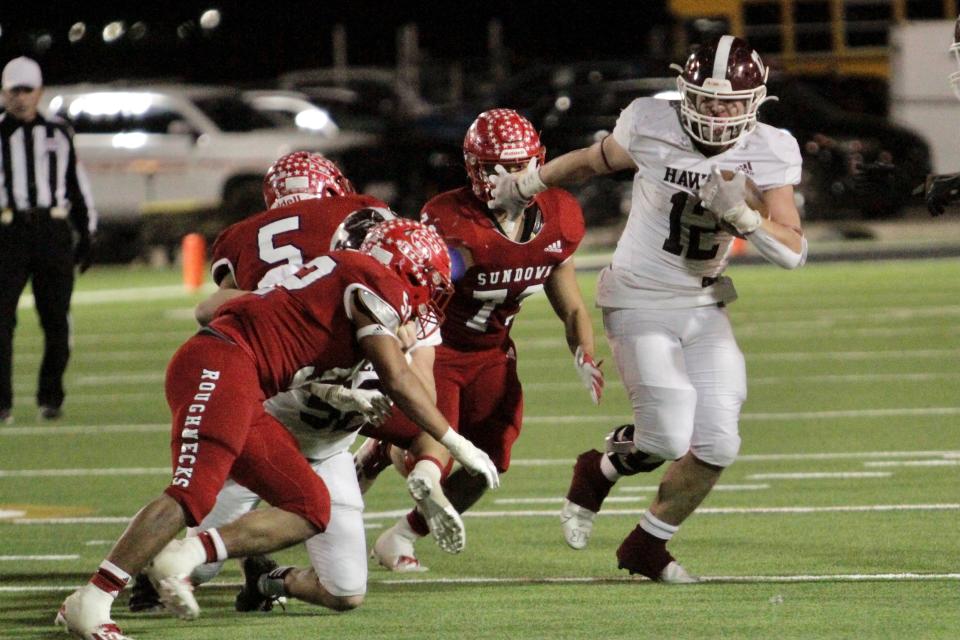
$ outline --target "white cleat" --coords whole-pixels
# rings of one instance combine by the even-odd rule
[[[383,567],[390,571],[405,573],[427,572],[428,568],[420,564],[415,555],[414,546],[414,541],[398,532],[396,524],[381,534],[376,541],[369,555]]]
[[[67,633],[84,640],[133,640],[128,636],[124,635],[120,629],[110,617],[109,612],[109,603],[112,599],[89,584],[82,587],[66,598],[55,617],[55,625],[63,628]]]
[[[429,477],[418,472],[415,468],[407,478],[407,487],[410,494],[416,502],[440,548],[447,553],[456,554],[461,552],[465,546],[465,527],[460,516],[452,506],[439,485]]]
[[[158,593],[161,601],[167,610],[183,620],[193,620],[199,616],[200,609],[193,592],[194,588],[190,578],[192,572],[200,563],[195,560],[196,553],[192,546],[200,544],[197,538],[173,539],[154,559],[145,570]]]
[[[589,510],[566,499],[560,515],[562,529],[566,543],[572,548],[576,550],[584,549],[587,545],[591,535],[597,513]]]
[[[671,561],[663,570],[661,573],[659,582],[666,584],[695,584],[700,582],[699,578],[688,573],[680,564],[675,561]]]

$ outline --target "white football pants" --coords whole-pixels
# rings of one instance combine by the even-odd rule
[[[684,309],[603,309],[603,317],[607,337],[634,411],[634,443],[639,450],[670,460],[681,458],[689,449],[698,459],[720,467],[730,466],[736,458],[740,444],[738,425],[740,408],[746,397],[746,375],[744,358],[737,344],[725,309],[713,305]]]
[[[311,563],[323,588],[333,595],[341,597],[365,594],[367,581],[366,539],[362,515],[363,502],[357,481],[352,455],[345,450],[322,461],[313,463],[312,468],[326,483],[331,499],[331,517],[326,531],[308,539],[305,543]],[[197,528],[190,529],[190,534],[225,525],[255,508],[261,502],[258,495],[229,479],[218,496],[214,507]],[[222,562],[202,565],[195,569],[191,577],[196,585],[213,579],[222,569]]]

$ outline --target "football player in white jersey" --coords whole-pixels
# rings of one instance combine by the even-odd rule
[[[603,499],[618,479],[669,463],[654,501],[617,550],[619,567],[668,584],[697,581],[667,552],[666,544],[711,490],[725,467],[734,462],[739,450],[738,419],[747,388],[744,359],[734,337],[725,306],[737,298],[731,279],[722,276],[735,235],[743,236],[768,260],[788,270],[804,265],[807,249],[793,192],[801,177],[801,157],[797,142],[788,132],[757,122],[757,110],[766,99],[766,69],[757,53],[744,40],[726,35],[700,46],[678,70],[679,101],[637,98],[622,111],[613,133],[592,146],[571,152],[520,174],[498,173],[490,207],[514,208],[547,187],[585,181],[590,177],[627,169],[635,170],[631,212],[611,262],[600,274],[596,302],[602,308],[605,330],[634,411],[634,422],[617,428],[607,436],[605,453],[593,450],[580,454],[561,517],[566,542],[574,549],[585,548]],[[751,198],[748,180],[763,193]]]
[[[929,176],[926,182],[926,194],[925,199],[927,208],[931,215],[936,216],[943,214],[947,205],[956,200],[960,197],[960,172],[956,173]],[[949,50],[956,62],[958,70],[950,74],[949,81],[957,98],[960,99],[960,15],[958,15],[955,25],[953,42]]]

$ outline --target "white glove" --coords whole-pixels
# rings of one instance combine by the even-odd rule
[[[305,386],[307,391],[329,405],[344,413],[353,412],[359,413],[365,421],[375,426],[379,426],[390,413],[393,403],[387,396],[378,390],[353,389],[337,384],[329,384],[314,381]]]
[[[574,364],[582,382],[588,391],[594,404],[598,405],[601,399],[604,383],[603,373],[600,368],[604,361],[595,362],[592,356],[584,352],[583,347],[578,345],[575,355]]]
[[[451,456],[461,464],[472,475],[482,475],[485,479],[489,488],[494,489],[498,488],[500,484],[499,476],[495,465],[486,453],[478,448],[469,440],[459,435],[453,428],[449,428],[440,441],[450,452]]]
[[[540,177],[536,158],[532,158],[525,169],[519,173],[510,173],[501,165],[495,165],[495,173],[488,178],[492,186],[490,190],[491,199],[487,204],[491,210],[503,210],[510,216],[517,216],[526,208],[533,197],[548,188]]]
[[[698,194],[703,206],[717,216],[718,221],[722,221],[732,226],[740,233],[744,235],[750,234],[760,226],[762,219],[760,213],[747,206],[745,199],[746,189],[746,176],[738,170],[731,180],[725,180],[718,167],[713,166],[709,180],[700,187]]]

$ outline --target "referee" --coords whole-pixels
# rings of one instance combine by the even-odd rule
[[[61,416],[64,398],[63,377],[70,354],[70,329],[69,310],[74,281],[74,265],[82,273],[90,264],[91,235],[96,229],[96,216],[85,175],[77,160],[70,130],[63,121],[46,119],[37,112],[42,90],[41,69],[33,59],[18,57],[7,63],[2,72],[2,93],[6,112],[0,115],[0,424],[13,422],[12,347],[19,298],[27,282],[31,278],[36,309],[46,338],[36,397],[41,420],[55,420]]]

